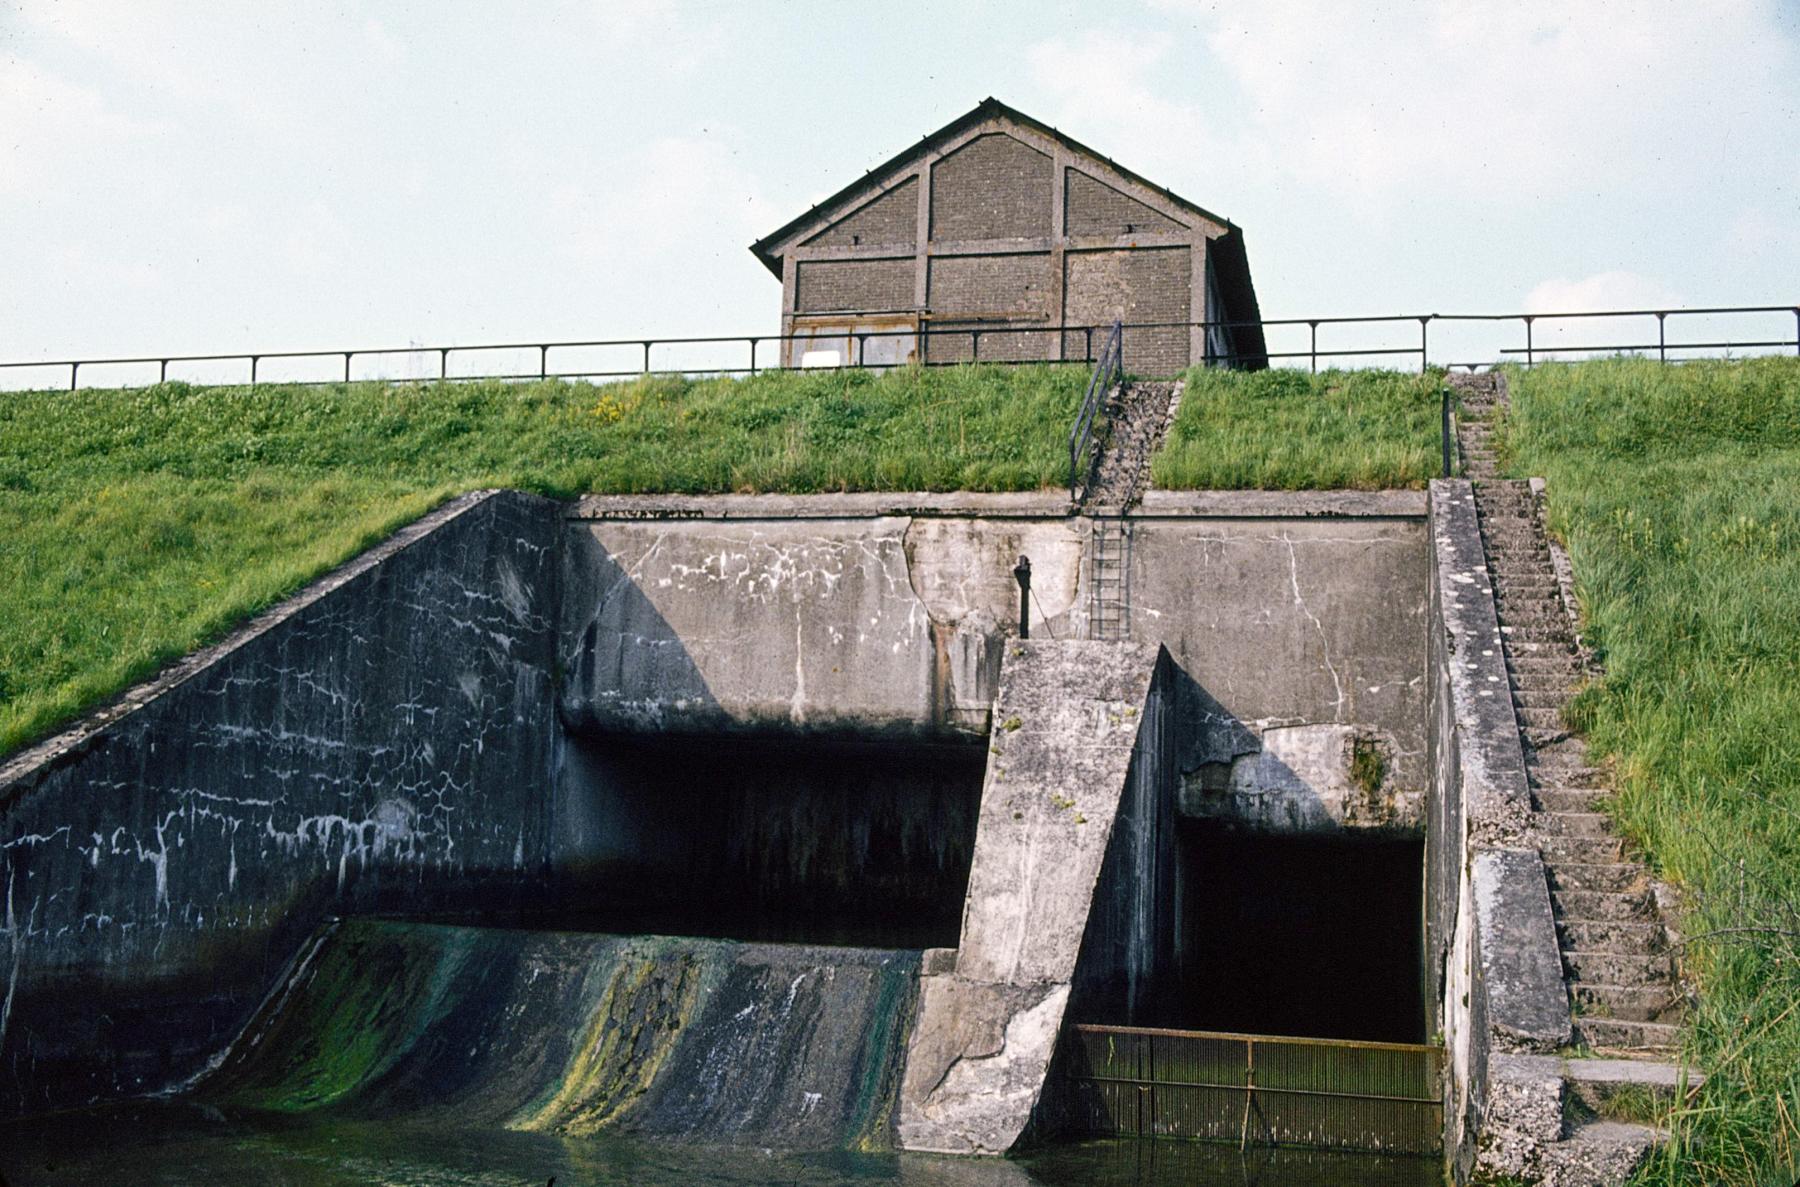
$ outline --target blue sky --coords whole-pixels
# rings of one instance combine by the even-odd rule
[[[0,358],[773,331],[780,286],[748,253],[748,243],[991,94],[1242,225],[1266,316],[1800,302],[1800,0],[1657,3],[1138,3],[677,3],[193,3],[0,0]]]

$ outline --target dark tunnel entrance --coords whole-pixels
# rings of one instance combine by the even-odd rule
[[[913,948],[956,946],[972,857],[986,753],[982,744],[862,741],[794,736],[757,737],[604,735],[570,739],[557,804],[557,925],[622,933],[660,933],[774,942]]]
[[[1181,961],[1169,1024],[1208,1030],[1416,1044],[1426,1037],[1422,986],[1423,842],[1418,839],[1347,839],[1254,834],[1211,823],[1185,822],[1180,831],[1182,882]]]

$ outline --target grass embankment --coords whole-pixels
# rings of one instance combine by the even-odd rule
[[[1513,474],[1547,476],[1552,526],[1568,543],[1589,636],[1600,651],[1606,678],[1577,699],[1572,713],[1594,747],[1617,762],[1615,815],[1689,902],[1684,969],[1698,981],[1702,1001],[1691,1020],[1687,1054],[1710,1078],[1669,1120],[1677,1138],[1643,1177],[1655,1183],[1786,1184],[1800,1174],[1800,359],[1770,359],[1664,367],[1635,359],[1551,366],[1513,375],[1513,408],[1502,439]]]
[[[1388,489],[1421,487],[1440,472],[1440,372],[1328,371],[1317,374],[1273,369],[1252,374],[1197,367],[1186,374],[1181,407],[1164,446],[1153,461],[1153,482],[1164,489]]]
[[[0,395],[0,755],[14,749],[227,630],[455,493],[491,485],[546,493],[1036,489],[1066,482],[1066,432],[1087,377],[1085,367],[974,367],[892,372],[794,372],[698,381],[662,376],[600,387],[559,382],[193,388],[180,384],[128,390]]]

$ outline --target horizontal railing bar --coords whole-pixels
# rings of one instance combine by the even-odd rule
[[[1550,355],[1559,351],[1581,351],[1585,352],[1608,351],[1640,351],[1769,347],[1796,347],[1796,339],[1789,338],[1780,340],[1758,341],[1687,342],[1645,343],[1611,345],[1535,344],[1529,348],[1502,348],[1499,353],[1504,354]]]
[[[1278,1045],[1282,1044],[1442,1054],[1443,1047],[1423,1044],[1227,1032],[1218,1032],[1076,1023],[1072,1028],[1078,1032],[1096,1034],[1239,1041]]]
[[[848,326],[842,333],[752,334],[575,340],[485,342],[451,345],[410,345],[325,349],[221,352],[3,361],[0,368],[113,366],[158,363],[179,363],[318,358],[521,350],[637,348],[664,346],[725,345],[827,341],[837,338],[959,338],[972,335],[1065,334],[1108,329],[1107,325],[1014,325],[930,326],[884,330],[859,330]],[[1247,320],[1170,321],[1125,324],[1125,330],[1234,328],[1399,323],[1439,321],[1528,322],[1650,316],[1666,318],[1736,314],[1800,314],[1800,305],[1759,305],[1661,309],[1603,310],[1532,313],[1432,313],[1365,315]],[[1300,354],[1350,354],[1346,351],[1288,352],[1275,357],[1296,357]],[[1763,345],[1788,345],[1792,340],[1778,340]],[[865,311],[842,311],[846,319]],[[1416,347],[1393,353],[1416,353]]]
[[[1226,1084],[1203,1082],[1137,1078],[1088,1074],[1077,1074],[1070,1077],[1078,1082],[1116,1084],[1144,1087],[1217,1090],[1264,1095],[1285,1095],[1350,1099],[1400,1104],[1412,1104],[1441,1107],[1444,1101],[1439,1096],[1421,1097],[1387,1095],[1372,1093],[1267,1086],[1261,1083],[1251,1084]]]

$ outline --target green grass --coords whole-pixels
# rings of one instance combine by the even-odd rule
[[[1642,1176],[1652,1183],[1789,1184],[1800,1174],[1800,361],[1789,358],[1670,366],[1632,359],[1548,366],[1513,375],[1513,409],[1500,437],[1513,474],[1547,476],[1553,528],[1568,541],[1588,634],[1600,653],[1606,677],[1577,700],[1574,715],[1595,748],[1616,763],[1617,818],[1687,901],[1685,966],[1702,994],[1687,1037],[1687,1052],[1709,1081],[1667,1119],[1677,1138]]]
[[[1166,442],[1153,461],[1153,482],[1163,489],[1388,489],[1421,487],[1440,472],[1440,373],[1415,374],[1386,371],[1327,371],[1315,375],[1286,369],[1246,373],[1199,368],[1188,371],[1180,409]]]
[[[0,408],[0,754],[14,749],[206,642],[455,493],[493,485],[546,493],[1036,489],[1066,482],[1066,434],[1087,377],[1085,368],[973,366],[885,373],[817,371],[695,381],[665,376],[600,387],[559,382],[193,388],[179,383],[141,389],[5,394]]]

